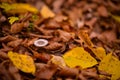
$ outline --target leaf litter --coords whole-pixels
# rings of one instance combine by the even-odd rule
[[[54,0],[56,1],[48,0],[41,1],[31,0],[26,0],[22,1],[16,0],[1,0],[0,7],[0,65],[0,80],[41,80],[45,79],[50,80],[61,80],[65,79],[87,80],[91,79],[94,80],[110,80],[108,79],[115,80],[120,79],[120,50],[120,41],[119,12],[120,2],[116,0],[114,1],[110,0],[105,2],[104,0],[90,0],[92,1],[85,0],[81,1],[77,0],[67,0],[69,1],[61,0]],[[35,42],[41,39],[46,40],[48,43],[39,47],[35,45]],[[42,43],[36,42],[40,44]]]

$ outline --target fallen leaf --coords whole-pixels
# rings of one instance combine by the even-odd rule
[[[99,6],[97,10],[100,16],[104,17],[108,17],[108,12],[105,6]]]
[[[8,56],[15,66],[22,71],[27,73],[31,73],[34,74],[35,72],[35,67],[33,59],[29,56],[27,55],[19,54],[15,52],[9,51],[8,54]]]
[[[59,66],[60,67],[65,67],[66,66],[65,62],[63,58],[59,56],[52,55],[52,57],[50,61],[48,61]]]
[[[46,6],[43,6],[40,12],[43,18],[52,18],[56,15]]]
[[[81,47],[77,47],[75,48],[74,48],[63,55],[63,57],[67,65],[72,68],[78,66],[80,66],[82,68],[86,68],[91,67],[97,64],[97,61],[87,52]]]
[[[76,77],[79,73],[79,69],[77,68],[73,68],[65,67],[63,68],[56,74],[62,77]]]
[[[58,67],[56,65],[52,64],[48,64],[40,63],[36,63],[36,66],[37,70],[35,74],[36,78],[35,80],[51,80],[52,79],[54,74],[55,74],[58,69]]]
[[[110,74],[112,74],[111,80],[116,80],[120,78],[120,62],[116,57],[112,56],[112,53],[108,54],[100,63],[98,69],[106,72]]]
[[[94,45],[90,39],[87,33],[88,32],[86,32],[82,30],[79,32],[79,38],[82,39],[83,42],[87,44],[87,45],[93,52],[101,61],[106,55],[104,48],[100,47],[94,48]]]
[[[99,76],[100,78],[104,80],[107,79],[111,80],[109,79],[111,79],[110,76],[100,75]]]
[[[96,56],[98,58],[101,60],[103,60],[103,59],[106,55],[105,49],[102,47],[99,47],[95,48],[90,48]]]
[[[113,19],[119,22],[120,22],[120,16],[110,14]]]
[[[38,10],[32,6],[28,4],[22,3],[16,3],[10,4],[6,3],[2,3],[0,6],[1,9],[2,7],[5,11],[5,12],[13,14],[19,13],[17,14],[22,13],[31,12],[36,14],[37,12],[38,14]]]
[[[24,24],[22,23],[13,23],[15,24],[11,25],[11,30],[10,28],[11,33],[17,33],[21,32],[24,27]]]
[[[77,36],[81,39],[82,39],[83,42],[87,45],[89,46],[87,47],[94,47],[94,45],[90,39],[86,31],[80,30],[79,32],[79,36]]]
[[[9,18],[9,23],[12,24],[16,21],[20,20],[19,19],[18,17],[9,17],[8,20]]]

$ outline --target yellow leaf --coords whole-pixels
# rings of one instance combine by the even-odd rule
[[[22,71],[27,73],[31,73],[34,74],[35,72],[35,67],[33,59],[29,56],[27,55],[19,54],[15,52],[9,51],[8,54],[8,56],[15,66]]]
[[[112,18],[119,22],[120,22],[120,16],[114,15],[111,14]]]
[[[36,14],[37,12],[38,14],[38,10],[32,6],[28,4],[22,3],[13,3],[15,4],[2,3],[0,6],[2,8],[6,11],[5,12],[13,14],[19,13],[17,14],[22,13],[31,12]]]
[[[52,55],[52,57],[50,61],[48,62],[52,62],[54,64],[58,65],[60,67],[65,67],[66,65],[63,58],[59,56]]]
[[[64,60],[68,66],[72,68],[78,66],[80,66],[82,68],[86,68],[91,67],[97,64],[97,61],[87,52],[81,47],[77,47],[75,48],[74,48],[63,55]]]
[[[94,47],[94,45],[90,39],[86,31],[82,30],[80,30],[79,33],[79,38],[82,39],[83,42],[87,45],[89,46],[87,47]]]
[[[106,55],[105,49],[101,47],[96,47],[98,48],[90,48],[97,57],[98,58],[101,60],[103,60],[103,59]]]
[[[103,79],[106,78],[109,80],[112,78],[110,76],[102,75],[100,73],[99,77]]]
[[[101,70],[102,70],[108,73],[112,74],[111,80],[118,80],[116,79],[120,78],[120,62],[116,57],[112,56],[112,53],[108,54],[100,63],[98,69]]]
[[[9,23],[12,24],[16,21],[20,19],[17,17],[9,17],[8,20],[9,18]]]
[[[46,6],[43,6],[40,12],[43,18],[52,18],[56,15]]]

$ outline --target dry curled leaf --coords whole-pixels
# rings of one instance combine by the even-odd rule
[[[94,79],[92,80],[96,79],[94,80],[98,79],[97,70],[94,68],[88,68],[90,69],[85,69],[81,70],[79,77],[80,79],[87,78],[84,80],[90,80],[88,79],[92,77]]]
[[[52,76],[54,75],[57,70],[57,66],[56,65],[46,64],[40,63],[36,63],[37,70],[35,76],[36,74],[36,79],[34,80],[51,80]]]
[[[51,50],[49,51],[57,50],[61,48],[62,48],[63,45],[57,42],[51,42],[49,45],[44,47],[46,50]]]
[[[72,38],[72,34],[68,32],[61,30],[57,30],[58,33],[60,38],[61,38],[63,42],[67,42]]]
[[[0,42],[7,42],[17,40],[17,38],[13,36],[9,35],[8,36],[2,37],[0,38]]]
[[[57,74],[58,75],[64,77],[76,77],[79,73],[79,69],[75,68],[74,68],[65,67],[61,69]]]
[[[16,47],[21,44],[23,40],[21,39],[16,39],[18,40],[11,41],[7,43],[7,46],[14,47]]]
[[[27,73],[31,73],[34,74],[35,72],[35,68],[36,70],[33,59],[29,56],[27,55],[19,54],[15,52],[9,51],[8,54],[8,56],[15,66],[22,71]]]
[[[24,25],[23,23],[14,23],[11,27],[10,31],[12,32],[10,33],[18,33],[19,32],[23,29]]]
[[[98,8],[98,12],[100,16],[107,17],[108,17],[108,12],[106,8],[104,7],[106,6],[99,6]]]

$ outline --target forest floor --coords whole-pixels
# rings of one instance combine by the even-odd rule
[[[120,0],[0,0],[0,80],[120,80]]]

